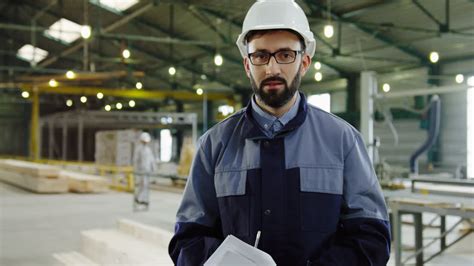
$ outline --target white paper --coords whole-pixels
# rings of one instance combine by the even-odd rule
[[[276,266],[276,264],[270,255],[250,245],[231,235],[229,235],[218,248],[204,264],[204,266],[224,266],[258,266],[262,265],[267,266]]]

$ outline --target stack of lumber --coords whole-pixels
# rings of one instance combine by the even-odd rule
[[[15,160],[0,160],[0,180],[26,189],[38,193],[64,193],[68,191],[68,184],[67,179],[60,177],[59,174],[60,170],[56,167],[30,162]]]
[[[53,256],[59,265],[69,266],[82,265],[103,265],[107,266],[118,265],[173,265],[167,251],[167,247],[173,233],[154,227],[129,220],[123,219],[118,221],[118,229],[98,229],[88,230],[81,232],[81,252],[75,252],[55,253]]]
[[[188,138],[184,138],[184,139],[180,155],[180,159],[177,171],[178,176],[182,177],[186,177],[190,174],[189,173],[193,159],[195,152],[195,148],[190,137],[186,137]]]
[[[132,165],[133,159],[133,150],[134,146],[138,139],[142,131],[134,130],[115,130],[113,131],[100,131],[96,133],[95,138],[95,163],[105,165],[110,165],[125,166]]]
[[[69,171],[61,170],[59,176],[68,180],[68,187],[70,192],[87,193],[97,193],[104,192],[108,191],[109,183],[107,179],[100,176],[81,173]]]

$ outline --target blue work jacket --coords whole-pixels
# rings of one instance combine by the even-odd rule
[[[202,265],[212,254],[227,235],[231,234],[251,245],[255,242],[256,233],[261,230],[261,238],[258,248],[270,254],[278,265],[386,265],[390,252],[390,233],[387,211],[380,187],[360,134],[344,120],[308,104],[302,92],[297,115],[291,120],[272,138],[266,137],[253,117],[250,105],[213,127],[201,137],[177,216],[174,236],[169,245],[169,253],[176,265]]]

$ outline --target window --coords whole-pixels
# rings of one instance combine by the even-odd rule
[[[323,93],[325,94],[320,94],[312,95],[308,97],[308,103],[321,109],[327,112],[330,112],[331,108],[331,95],[328,93]]]
[[[42,60],[47,57],[48,53],[47,51],[33,46],[30,44],[26,44],[17,51],[17,57],[21,59],[29,62],[33,65],[35,65]]]
[[[53,39],[58,40],[64,43],[69,44],[81,37],[81,33],[82,25],[80,25],[64,18],[63,17],[50,26],[48,30],[45,30],[44,35],[48,37]]]
[[[467,178],[474,178],[474,87],[472,87],[467,89]]]
[[[119,13],[125,10],[138,3],[140,1],[138,0],[90,0],[90,3],[94,4],[109,10],[116,13]]]
[[[171,160],[172,152],[172,140],[171,131],[168,129],[164,129],[160,131],[160,160],[164,162],[168,162]]]

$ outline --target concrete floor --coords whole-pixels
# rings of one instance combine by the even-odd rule
[[[54,265],[53,253],[80,250],[80,231],[89,229],[106,228],[115,228],[117,219],[122,218],[127,218],[171,231],[173,230],[175,213],[181,198],[181,190],[166,191],[162,189],[151,192],[151,204],[149,212],[132,213],[132,195],[128,193],[114,192],[103,194],[74,194],[44,195],[31,193],[0,182],[0,265],[11,266],[23,266]],[[472,234],[426,265],[474,266],[474,238]],[[413,232],[409,227],[403,226],[404,243],[409,245],[413,238]],[[393,265],[393,256],[387,265]],[[408,251],[403,255],[409,255]]]
[[[80,237],[80,231],[84,230],[101,228],[108,229],[116,228],[116,221],[120,218],[127,218],[171,231],[173,230],[175,213],[181,197],[179,192],[152,191],[150,211],[136,213],[132,212],[132,194],[117,192],[112,192],[104,194],[56,194],[44,195],[31,193],[15,187],[0,182],[0,266],[25,266],[54,265],[52,254],[58,252],[77,251],[81,250]]]

